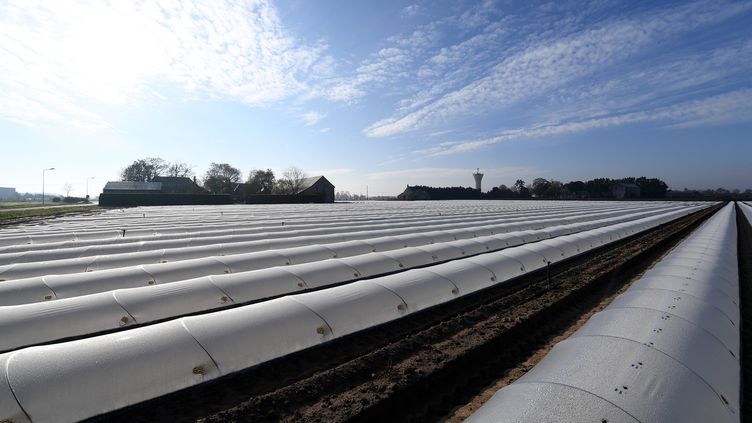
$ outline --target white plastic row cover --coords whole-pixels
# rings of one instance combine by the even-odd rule
[[[585,325],[568,339],[557,344],[543,360],[518,381],[500,391],[467,420],[473,422],[499,421],[499,417],[532,421],[625,421],[656,422],[671,421],[694,422],[740,422],[740,390],[738,278],[736,259],[736,231],[734,207],[730,204],[720,210],[606,308],[592,317]],[[698,273],[699,268],[709,272]]]
[[[117,229],[100,230],[51,234],[28,234],[0,237],[0,246],[18,245],[20,251],[37,248],[58,248],[62,246],[88,246],[149,240],[169,240],[187,238],[256,234],[267,232],[289,231],[295,229],[341,227],[345,221],[349,227],[364,226],[373,227],[407,225],[414,227],[429,225],[460,223],[468,221],[487,221],[500,218],[510,219],[522,216],[522,213],[511,213],[507,211],[498,211],[489,213],[460,215],[405,217],[391,217],[387,216],[361,220],[340,216],[336,219],[308,219],[284,222],[279,220],[247,222],[233,225],[228,221],[214,226],[203,221],[200,226],[186,227],[163,226],[159,228],[152,227],[141,229],[128,228],[119,223]],[[564,210],[553,208],[545,211],[525,213],[525,217],[530,217],[555,213],[575,213],[585,211],[576,209]]]
[[[224,255],[236,252],[249,252],[272,248],[317,244],[325,240],[336,241],[369,238],[380,236],[405,236],[423,232],[444,232],[449,235],[456,234],[463,237],[483,235],[473,233],[473,228],[483,228],[488,234],[527,229],[540,229],[549,225],[581,222],[600,217],[623,215],[634,211],[614,210],[592,213],[582,212],[574,215],[523,219],[499,219],[435,225],[396,227],[390,224],[378,230],[372,227],[367,230],[348,231],[346,227],[338,227],[336,231],[325,230],[320,233],[305,233],[298,231],[272,234],[266,233],[255,236],[229,236],[197,239],[193,238],[168,241],[144,241],[135,243],[34,251],[0,254],[0,278],[11,279],[34,276],[35,263],[45,263],[44,274],[64,273],[112,268],[119,263],[118,255],[125,255],[123,267],[134,261],[128,258],[129,253],[144,260],[138,264],[180,260],[211,255]],[[665,211],[674,207],[651,208],[643,211],[657,213]],[[72,267],[68,266],[66,260],[72,260]]]
[[[497,253],[498,261],[476,261],[491,255],[486,255],[308,293],[290,296],[224,311],[189,317],[122,332],[53,345],[31,347],[1,355],[0,382],[7,381],[8,386],[0,385],[0,418],[16,421],[53,422],[76,421],[172,392],[358,331],[397,319],[407,314],[448,301],[456,297],[493,284],[494,270],[515,273],[517,268],[506,269],[502,262],[521,263],[501,253]],[[669,216],[659,216],[635,222],[656,224]],[[688,371],[682,368],[674,368],[682,379]],[[583,357],[591,348],[581,348]],[[630,346],[615,345],[620,351]],[[682,214],[674,211],[673,217]],[[592,354],[599,350],[595,345]]]
[[[0,307],[0,328],[5,335],[0,340],[0,351],[5,351],[39,343],[100,332],[223,307],[235,303],[246,303],[303,290],[320,288],[361,278],[376,276],[434,263],[440,259],[456,259],[469,255],[486,252],[491,248],[498,250],[521,242],[517,236],[509,234],[414,247],[381,253],[372,253],[350,257],[223,275],[209,276],[157,285],[123,289],[50,301]],[[624,232],[624,223],[611,226],[614,236],[599,229],[568,235],[478,256],[431,266],[429,270],[451,280],[463,295],[544,267],[549,262],[553,263],[588,250],[601,243],[591,241],[610,239]],[[691,210],[650,217],[629,222],[633,228],[629,234]],[[569,227],[572,231],[578,227],[575,223]]]
[[[438,262],[489,250],[494,250],[601,226],[626,221],[655,213],[643,212],[584,222],[555,226],[535,231],[519,231],[493,237],[486,236],[482,242],[471,239],[456,242],[451,246],[444,243],[459,238],[477,235],[482,232],[479,228],[472,228],[464,232],[435,231],[430,233],[347,241],[330,244],[316,245],[250,253],[235,254],[226,256],[189,259],[173,263],[148,264],[130,268],[109,269],[92,272],[44,276],[13,280],[0,284],[0,306],[39,302],[51,299],[66,298],[117,289],[159,284],[215,274],[234,273],[285,265],[315,261],[335,257],[349,257],[375,251],[388,251],[414,245],[432,244],[432,250]]]
[[[194,228],[164,227],[159,229],[125,229],[125,236],[122,228],[89,232],[61,233],[8,236],[0,237],[0,246],[25,245],[38,245],[43,248],[46,244],[53,248],[62,245],[102,245],[143,240],[179,240],[183,238],[219,237],[237,235],[253,235],[311,229],[316,230],[322,229],[355,230],[360,226],[380,228],[407,226],[415,227],[442,224],[454,224],[470,221],[482,222],[503,219],[519,219],[520,214],[503,212],[487,213],[480,215],[458,216],[436,216],[413,218],[380,218],[363,221],[353,221],[348,219],[346,226],[341,219],[331,222],[326,221],[286,222],[282,221],[263,223],[244,223],[228,229],[230,222],[214,226],[203,224]],[[525,218],[563,212],[555,209],[541,212],[527,212]],[[585,211],[574,209],[562,213],[580,213]]]

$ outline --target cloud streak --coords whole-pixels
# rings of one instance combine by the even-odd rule
[[[650,110],[598,117],[585,120],[535,126],[506,130],[493,137],[455,142],[445,142],[433,147],[416,151],[415,153],[433,156],[442,156],[475,151],[496,144],[508,141],[577,133],[597,129],[650,122],[666,122],[673,128],[685,128],[708,125],[722,125],[752,121],[752,89],[743,89],[699,100],[690,101],[675,105]]]
[[[729,4],[718,4],[695,3],[662,11],[657,14],[609,22],[598,27],[580,31],[552,42],[535,43],[521,51],[504,58],[482,77],[458,89],[451,91],[411,112],[390,117],[376,122],[363,131],[368,137],[386,137],[422,129],[440,122],[452,121],[469,114],[488,113],[540,95],[602,69],[615,65],[627,59],[652,48],[657,41],[671,38],[701,26],[721,21],[749,10],[752,5],[735,3]]]

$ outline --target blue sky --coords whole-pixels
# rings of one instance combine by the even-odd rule
[[[591,1],[519,2],[257,1],[57,1],[3,0],[0,6],[0,186],[40,192],[42,167],[57,168],[46,176],[47,190],[61,192],[66,181],[74,186],[72,194],[83,194],[87,176],[93,194],[136,158],[155,156],[191,164],[199,178],[211,162],[227,162],[244,171],[269,167],[279,172],[294,164],[310,174],[324,174],[342,191],[399,194],[406,184],[473,186],[471,172],[479,166],[485,174],[484,189],[540,176],[565,181],[597,177],[650,176],[665,179],[672,188],[752,188],[752,1]]]

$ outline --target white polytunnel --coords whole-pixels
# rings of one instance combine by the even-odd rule
[[[173,262],[156,265],[152,264],[143,265],[142,269],[152,276],[152,280],[157,284],[172,282],[193,278],[196,273],[221,274],[229,273],[231,270],[227,264],[217,258],[211,257],[205,257],[183,262]]]
[[[692,277],[698,274],[713,273],[726,281],[732,281],[738,278],[738,272],[733,266],[728,268],[728,265],[715,265],[711,263],[703,263],[691,262],[688,260],[670,260],[665,263],[659,264],[653,269],[655,274],[664,274],[671,273],[688,277]]]
[[[123,309],[110,292],[86,296],[63,299],[55,301],[36,303],[20,306],[8,306],[2,308],[0,322],[0,351],[5,351],[23,346],[71,336],[100,332],[106,330],[119,328],[134,323],[132,317]]]
[[[36,276],[60,274],[73,273],[81,273],[86,272],[89,266],[96,258],[96,256],[39,263],[38,262],[30,263],[23,263],[0,266],[0,281],[27,278]]]
[[[18,403],[11,389],[7,375],[7,362],[10,358],[10,354],[0,354],[0,416],[5,421],[15,423],[27,423],[31,421]]]
[[[45,284],[42,276],[37,278],[23,279],[8,281],[0,283],[0,307],[5,306],[29,303],[55,299],[56,297],[55,292]]]
[[[688,320],[713,333],[722,340],[726,346],[737,354],[739,350],[739,341],[738,326],[725,314],[711,303],[686,295],[666,290],[652,289],[636,289],[627,291],[612,302],[611,307],[624,307],[657,309]]]
[[[740,379],[739,292],[736,256],[736,230],[733,202],[718,211],[653,267],[570,337],[556,345],[546,357],[516,382],[500,390],[467,420],[473,422],[522,417],[524,421],[615,421],[629,421],[629,417],[613,413],[615,406],[638,421],[736,422],[740,420]],[[620,238],[651,225],[641,224],[616,230]],[[648,220],[656,225],[667,221],[667,217],[657,216]],[[560,397],[566,400],[566,408],[557,407],[562,404]],[[548,419],[560,412],[565,416]],[[612,228],[597,229],[603,234]]]
[[[592,336],[608,336],[628,339],[647,345],[668,355],[693,371],[732,403],[739,403],[739,388],[740,384],[739,361],[716,337],[705,331],[698,331],[696,325],[680,318],[662,319],[663,315],[660,311],[647,309],[623,309],[616,308],[605,310],[594,315],[573,337]]]
[[[309,308],[289,297],[285,297],[253,305],[219,312],[213,314],[188,317],[183,319],[184,324],[190,334],[195,338],[214,360],[222,374],[229,374],[330,340],[333,336],[328,324]]]
[[[434,262],[433,255],[418,247],[407,247],[407,248],[380,253],[397,261],[400,268],[411,268],[430,264]]]
[[[258,232],[256,240],[243,239],[243,249],[234,250],[234,243],[216,244],[170,252],[170,262],[122,269],[122,288],[103,293],[0,308],[0,326],[13,329],[5,350],[67,337],[89,335],[83,339],[20,349],[0,356],[14,358],[7,361],[11,396],[20,387],[18,400],[34,421],[46,421],[57,406],[57,421],[75,421],[181,389],[222,374],[227,374],[342,336],[379,325],[530,272],[545,265],[545,257],[533,250],[570,254],[591,249],[580,247],[592,232],[567,235],[590,226],[571,222],[591,222],[594,228],[626,221],[624,227],[646,229],[706,206],[640,203],[632,205],[602,203],[587,209],[570,202],[555,207],[537,204],[539,219],[531,219],[530,209],[510,210],[496,219],[475,219],[487,223],[435,224],[426,219],[418,236],[411,224],[398,223],[401,217],[377,231],[354,230],[357,240],[342,232],[330,234],[316,229],[316,218],[302,211],[274,219],[308,219],[309,229],[283,231],[287,237],[277,237],[269,232]],[[50,289],[72,294],[83,286],[70,279],[41,275],[28,280],[30,296],[48,295],[41,284],[50,279]],[[55,392],[65,379],[74,384],[87,385],[55,397],[45,409],[40,408],[42,392]],[[97,333],[137,323],[145,323],[198,312],[202,314],[103,335]],[[0,419],[18,414],[12,398],[0,397]],[[170,222],[188,226],[189,221],[171,220],[181,215],[166,213],[160,220],[167,234]],[[512,245],[563,236],[562,241],[541,243],[532,249]],[[205,223],[201,213],[213,208],[196,208],[194,235]],[[116,387],[98,388],[121,372],[128,373]],[[101,272],[103,282],[117,273],[109,269],[86,274],[87,279]],[[32,330],[20,329],[20,316],[35,323]],[[208,312],[235,303],[262,301],[230,309]],[[93,379],[98,365],[108,368],[103,379]],[[4,317],[9,310],[18,310],[15,325]],[[197,274],[203,263],[219,274]],[[524,232],[487,236],[521,227]],[[109,395],[106,401],[88,404],[99,395]],[[217,257],[184,258],[209,252]],[[32,370],[28,356],[41,363]],[[226,224],[219,215],[215,217],[218,228]],[[270,248],[293,248],[290,254],[284,250],[266,251]],[[288,265],[294,259],[315,261]],[[83,352],[61,361],[74,350]],[[141,211],[135,212],[134,221],[141,221]],[[336,221],[327,230],[340,230]],[[363,228],[376,227],[364,219]],[[540,230],[554,225],[560,226],[548,232]],[[706,332],[720,324],[716,318]],[[154,334],[178,330],[163,337]],[[714,334],[725,347],[724,336]],[[339,244],[321,246],[322,240]],[[431,207],[451,207],[451,202]],[[373,279],[350,282],[365,276]],[[113,257],[100,263],[115,263]],[[261,264],[275,267],[255,269]],[[298,293],[315,287],[318,291]],[[425,269],[406,269],[426,265]],[[341,219],[345,226],[350,216]]]
[[[8,380],[16,398],[34,423],[56,423],[77,421],[200,383],[218,377],[218,371],[210,356],[187,331],[180,320],[121,333],[110,334],[94,338],[46,346],[33,347],[10,353],[7,365]]]
[[[212,282],[211,276],[148,287],[132,288],[112,291],[112,295],[123,308],[139,323],[150,322],[200,311],[215,309],[233,303],[232,299]]]
[[[213,284],[219,288],[229,296],[234,302],[239,303],[253,301],[299,291],[308,288],[303,280],[297,276],[283,268],[270,268],[255,271],[233,274],[217,276],[209,276]]]
[[[88,262],[85,271],[93,271],[118,268],[119,267],[134,266],[142,264],[166,262],[165,255],[165,250],[152,250],[148,251],[127,253],[116,255],[108,255],[94,256],[85,258]],[[63,260],[56,262],[65,262]]]
[[[584,336],[569,338],[558,343],[545,358],[519,379],[519,383],[544,383],[565,385],[596,394],[643,422],[734,422],[739,420],[738,411],[729,408],[711,386],[696,373],[664,353],[638,342],[622,338],[603,336]]]
[[[330,249],[335,252],[337,257],[349,257],[373,252],[373,247],[369,244],[361,240],[353,240],[349,241],[346,241],[329,244],[326,246]]]
[[[297,295],[291,298],[308,307],[327,322],[332,331],[334,337],[339,337],[397,319],[407,312],[407,306],[401,298],[392,291],[384,287],[368,281],[359,281],[351,284],[339,286],[325,290]]]
[[[333,282],[342,281],[342,282],[359,278],[361,276],[358,270],[347,264],[344,260],[331,259],[322,261],[289,266],[284,269],[304,281],[307,287],[311,288],[315,288],[332,284]]]
[[[373,252],[392,250],[407,247],[407,245],[401,240],[397,238],[388,236],[385,236],[377,238],[373,238],[362,240],[371,246]]]
[[[529,251],[531,251],[540,255],[544,258],[544,262],[554,263],[562,260],[566,257],[563,251],[558,245],[547,244],[546,242],[551,240],[545,240],[538,242],[524,245],[516,248],[520,248]]]
[[[482,408],[483,412],[476,412],[464,421],[470,423],[529,422],[564,423],[580,422],[613,423],[641,423],[612,403],[596,395],[571,386],[559,384],[526,382],[527,383],[515,383],[496,393],[488,402],[494,404],[496,408]]]
[[[496,283],[496,277],[493,272],[484,266],[464,258],[463,260],[452,261],[440,264],[430,267],[430,271],[439,275],[451,281],[459,289],[460,295],[465,295],[470,293],[490,286]]]
[[[360,277],[369,277],[385,273],[389,273],[401,270],[405,267],[400,266],[401,262],[382,253],[371,253],[368,254],[340,259],[341,262],[356,270],[353,273],[354,277],[349,279],[354,279]]]
[[[430,254],[435,261],[443,261],[456,259],[461,257],[464,255],[464,251],[462,249],[452,245],[448,243],[437,243],[433,244],[423,246],[416,247]]]
[[[291,259],[283,252],[286,250],[270,250],[268,251],[258,252],[217,257],[216,259],[225,265],[229,269],[230,273],[236,273],[245,272],[280,266],[291,265]],[[205,271],[200,273],[196,273],[192,276],[203,276],[208,274]]]
[[[337,253],[328,247],[321,245],[309,245],[311,246],[292,247],[280,252],[289,258],[290,264],[297,264],[306,263],[329,259],[337,257]]]
[[[682,294],[686,294],[700,300],[704,301],[717,308],[722,312],[737,325],[739,325],[740,319],[740,312],[738,302],[723,290],[717,288],[730,286],[730,284],[722,283],[711,284],[703,283],[687,283],[685,280],[663,277],[646,277],[632,285],[636,289],[658,289]]]
[[[496,251],[508,247],[508,243],[503,240],[499,239],[494,235],[490,235],[488,236],[484,236],[473,239],[478,244],[485,247],[485,251],[480,252]]]
[[[488,252],[489,249],[488,246],[477,240],[477,238],[471,239],[459,240],[452,242],[452,245],[456,246],[460,248],[464,251],[465,255],[473,255]]]
[[[511,258],[521,263],[522,263],[525,272],[531,272],[546,266],[547,262],[546,257],[539,253],[528,249],[524,249],[524,245],[504,250],[498,253],[498,255]]]
[[[429,270],[421,269],[416,269],[409,271],[387,276],[368,281],[368,282],[380,285],[396,293],[406,303],[408,312],[414,312],[428,308],[443,303],[450,301],[459,295],[459,289],[449,280]]]
[[[526,272],[522,263],[516,259],[511,257],[499,254],[490,254],[486,255],[480,255],[466,259],[465,261],[475,263],[491,271],[495,277],[495,282],[501,282],[512,279],[525,273]]]

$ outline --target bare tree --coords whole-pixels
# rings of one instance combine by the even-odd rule
[[[172,177],[192,177],[194,174],[193,170],[191,166],[185,163],[181,162],[174,162],[167,165],[166,175]]]
[[[277,182],[274,189],[275,193],[281,194],[292,195],[296,194],[300,191],[307,176],[303,170],[294,166],[284,170],[282,177]]]
[[[63,185],[63,190],[65,191],[66,197],[70,197],[70,192],[73,188],[73,185],[67,182]]]
[[[154,177],[161,176],[167,171],[168,167],[167,163],[162,158],[144,158],[135,161],[121,172],[121,179],[124,181],[143,181],[147,182],[153,180]]]

